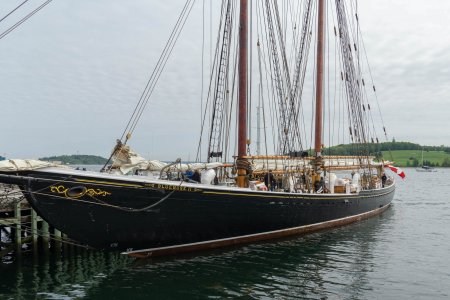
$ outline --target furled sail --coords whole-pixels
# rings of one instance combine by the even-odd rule
[[[164,168],[170,164],[157,160],[147,160],[132,150],[129,146],[125,145],[121,145],[120,148],[116,149],[112,157],[113,163],[111,169],[120,174],[125,174],[136,173],[136,171],[148,171],[153,172],[160,171]],[[178,172],[176,171],[184,172],[188,170],[192,170],[211,169],[221,167],[224,165],[220,162],[214,162],[212,163],[178,163],[173,165],[169,167],[168,171]]]
[[[39,160],[29,159],[12,159],[8,160],[0,161],[0,172],[8,172],[25,171],[39,169],[49,167],[63,167],[63,166],[52,163]]]

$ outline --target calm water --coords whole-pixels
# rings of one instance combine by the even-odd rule
[[[215,251],[193,255],[145,261],[135,261],[116,254],[94,253],[72,253],[64,258],[44,257],[26,257],[10,264],[0,264],[0,299],[177,299],[206,298],[293,299],[297,298],[316,299],[450,299],[450,170],[440,170],[436,173],[418,173],[413,169],[407,169],[407,180],[399,183],[392,207],[382,215],[353,225],[292,239]]]

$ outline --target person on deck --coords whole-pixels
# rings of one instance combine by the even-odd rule
[[[382,182],[382,186],[384,189],[387,179],[387,177],[385,173],[383,172],[381,178]]]
[[[276,182],[273,173],[272,175],[272,170],[269,170],[269,172],[265,174],[264,179],[265,184],[270,191],[274,191],[275,189]]]
[[[323,193],[325,185],[324,178],[322,177],[321,176],[320,180],[315,182],[314,184],[314,188],[316,193]]]
[[[199,171],[197,170],[195,170],[194,174],[192,176],[192,180],[197,182],[200,183],[201,181],[201,175]]]
[[[193,174],[194,176],[194,171],[190,169],[188,169],[185,173],[186,178],[192,180]]]

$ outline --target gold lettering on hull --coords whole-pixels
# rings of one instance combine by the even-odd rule
[[[167,190],[173,191],[192,192],[199,192],[202,190],[200,189],[177,185],[156,184],[152,183],[148,183],[144,186],[151,188]]]

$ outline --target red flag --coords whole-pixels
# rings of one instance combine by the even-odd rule
[[[405,173],[400,168],[392,166],[393,165],[384,165],[384,167],[386,167],[390,169],[390,170],[394,172],[398,175],[403,179],[406,177]]]

